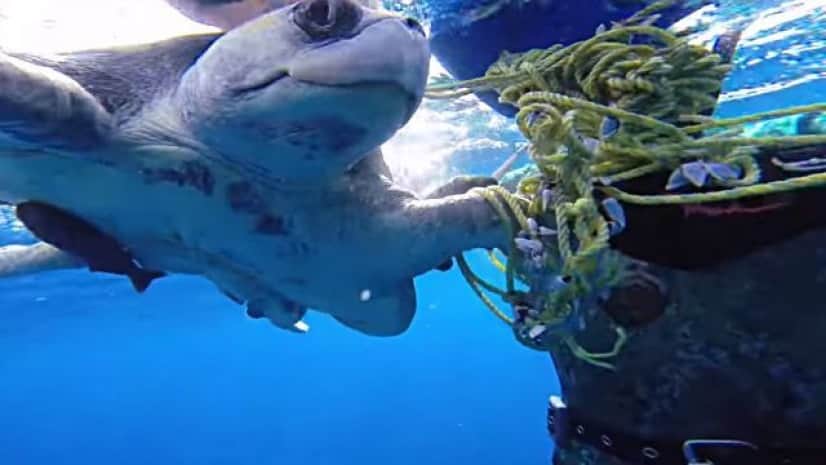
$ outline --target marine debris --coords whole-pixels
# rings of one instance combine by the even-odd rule
[[[605,368],[614,368],[609,360],[619,353],[630,331],[616,324],[616,344],[606,353],[593,353],[578,345],[575,335],[584,323],[583,313],[597,304],[600,296],[627,277],[627,261],[609,246],[609,239],[623,230],[625,220],[621,204],[694,204],[757,196],[826,185],[826,163],[776,165],[796,173],[794,178],[765,182],[756,159],[767,149],[826,144],[826,134],[754,137],[743,134],[745,124],[792,115],[814,114],[826,111],[826,104],[796,107],[731,119],[713,119],[708,116],[715,107],[723,79],[731,69],[717,53],[690,42],[688,36],[648,25],[646,18],[674,2],[660,0],[628,20],[597,33],[594,37],[568,46],[558,45],[517,54],[503,53],[481,78],[429,86],[428,98],[454,98],[484,90],[496,90],[501,101],[517,107],[516,123],[531,145],[529,151],[538,173],[522,178],[515,194],[500,186],[478,189],[504,219],[513,241],[505,259],[491,253],[492,262],[505,273],[505,289],[498,288],[477,276],[462,256],[456,258],[461,272],[488,308],[512,328],[519,342],[538,351],[567,346],[581,360]],[[615,184],[662,172],[671,174],[662,194],[637,194],[619,189]],[[512,306],[511,316],[499,309],[485,291],[499,296]],[[528,289],[517,290],[517,280]]]

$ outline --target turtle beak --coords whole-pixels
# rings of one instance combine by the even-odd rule
[[[296,55],[289,65],[289,75],[297,80],[321,85],[338,86],[365,84],[388,84],[396,86],[411,97],[414,110],[423,97],[429,71],[430,55],[428,41],[420,24],[414,20],[371,10],[364,10],[362,19],[355,33],[347,37],[337,39],[319,47],[310,48]],[[331,0],[310,0],[316,2],[335,1]],[[339,0],[339,2],[352,2],[352,0]]]

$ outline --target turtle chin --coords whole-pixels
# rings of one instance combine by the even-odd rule
[[[342,85],[322,85],[299,81],[289,76],[282,76],[265,86],[250,88],[238,94],[232,105],[226,105],[201,121],[195,129],[199,140],[203,140],[231,163],[286,180],[306,182],[325,179],[342,174],[365,155],[391,138],[410,118],[421,101],[421,95],[412,94],[396,82],[367,82]]]

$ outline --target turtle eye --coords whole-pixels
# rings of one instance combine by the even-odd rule
[[[339,37],[349,34],[355,29],[361,19],[362,12],[360,6],[352,0],[304,0],[296,6],[293,17],[295,24],[312,38],[318,40]]]

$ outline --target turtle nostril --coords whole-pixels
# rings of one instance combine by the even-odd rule
[[[423,27],[420,22],[415,19],[411,17],[406,17],[404,21],[405,25],[409,28],[418,32],[423,36],[427,35],[426,34]]]
[[[293,17],[296,24],[313,39],[325,39],[333,37],[346,35],[356,28],[361,19],[362,12],[361,7],[352,0],[306,0],[298,4]]]

